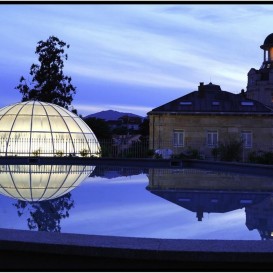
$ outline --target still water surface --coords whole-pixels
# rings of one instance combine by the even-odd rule
[[[1,188],[0,201],[0,228],[26,230],[101,235],[159,238],[190,239],[258,240],[270,239],[273,228],[273,179],[269,177],[250,176],[191,169],[149,169],[127,168],[104,166],[57,166],[1,165],[0,170],[0,184]]]

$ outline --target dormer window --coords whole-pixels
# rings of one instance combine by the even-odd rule
[[[181,100],[180,105],[192,105],[192,102],[190,101],[182,101]]]
[[[241,101],[241,105],[244,106],[252,106],[255,104],[251,101]]]

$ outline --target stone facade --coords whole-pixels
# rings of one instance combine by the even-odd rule
[[[150,149],[159,149],[170,148],[175,154],[179,154],[182,152],[186,152],[190,148],[198,150],[201,156],[205,158],[213,158],[212,150],[215,146],[208,143],[208,132],[217,132],[217,143],[221,142],[225,143],[231,139],[240,139],[243,132],[249,132],[252,136],[252,144],[248,147],[244,147],[243,159],[246,159],[250,151],[267,150],[272,150],[273,144],[273,122],[272,115],[253,115],[247,114],[243,115],[199,114],[194,114],[188,115],[167,113],[159,115],[154,114],[150,115]],[[174,132],[181,131],[184,133],[184,138],[183,145],[174,145]]]

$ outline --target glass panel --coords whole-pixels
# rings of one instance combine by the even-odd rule
[[[20,189],[19,192],[21,195],[21,197],[18,193],[18,198],[21,199],[22,199],[22,197],[25,199],[29,200],[33,200],[31,198],[31,192],[29,188],[27,189]]]
[[[69,174],[64,183],[62,186],[62,188],[70,188],[77,180],[79,176],[79,174],[75,174],[69,173]]]
[[[13,114],[17,115],[20,110],[22,107],[23,106],[19,104],[17,105],[16,105],[10,108],[8,112],[5,113],[7,114]]]
[[[244,147],[249,148],[252,146],[252,133],[250,132],[243,132],[242,134],[242,138],[244,145]]]
[[[66,155],[69,153],[74,152],[72,144],[71,139],[68,133],[53,133],[54,149],[54,153],[63,153],[61,154]]]
[[[183,131],[178,131],[173,133],[173,137],[174,145],[177,146],[183,146],[183,133],[184,135]]]
[[[17,189],[29,189],[30,187],[30,174],[26,173],[12,173],[13,179],[15,181]]]
[[[59,115],[67,117],[67,116],[71,116],[72,113],[65,109],[60,107],[56,107],[56,109],[59,113]]]
[[[207,138],[207,144],[210,146],[216,146],[218,141],[218,133],[215,131],[210,131],[209,133],[208,131]]]
[[[42,200],[44,200],[48,198],[52,198],[50,197],[56,193],[56,189],[51,189],[47,188],[47,189],[43,196]]]
[[[1,131],[10,131],[16,116],[14,115],[6,115],[2,117],[1,122]]]
[[[87,178],[88,176],[89,175],[86,174],[82,175],[77,179],[73,185],[73,187],[76,187],[77,186]]]
[[[7,152],[11,155],[29,155],[29,149],[30,137],[30,133],[22,132],[12,132],[10,135],[10,137],[8,143],[8,148]],[[5,151],[6,153],[6,148]],[[1,143],[1,139],[0,141]]]
[[[45,189],[33,189],[32,192],[32,197],[33,201],[38,200],[43,196],[44,190]]]
[[[7,139],[9,135],[9,132],[0,132],[0,140],[3,139]]]
[[[15,198],[22,199],[21,195],[18,193],[16,189],[9,188],[5,190],[7,191],[7,193],[11,196]],[[28,193],[31,193],[29,191],[28,189]]]
[[[217,138],[217,133],[213,133],[213,145],[216,145],[217,144],[217,140],[218,136]]]
[[[50,175],[49,173],[32,173],[32,180],[31,182],[32,188],[41,189],[45,189],[47,186]]]
[[[35,105],[33,112],[33,115],[43,115],[41,116],[47,115],[43,106],[39,105]]]
[[[45,131],[50,132],[50,128],[48,118],[47,116],[33,116],[32,129],[32,131]]]
[[[82,133],[82,131],[78,125],[72,117],[63,117],[70,131],[70,132],[79,133],[77,132]]]
[[[65,179],[66,179],[67,175],[66,173],[56,173],[50,177],[50,182],[49,180],[48,188],[53,188],[57,190],[62,184]]]
[[[29,116],[22,115],[18,115],[15,121],[14,125],[12,129],[14,131],[30,131],[31,119],[31,117]]]
[[[87,138],[88,144],[91,140],[92,143],[99,143],[99,142],[95,136],[95,135],[91,133],[89,134],[85,134],[86,140]]]
[[[31,136],[31,153],[34,155],[45,155],[49,153],[52,154],[53,152],[53,148],[52,137],[51,133],[41,132],[42,133],[34,132]]]
[[[11,107],[12,109],[13,105],[5,107],[0,110],[0,116],[6,114],[6,112],[10,110]]]
[[[51,118],[50,116],[50,120],[51,128],[52,132],[68,132],[67,126],[66,125],[61,117],[53,116]]]
[[[92,131],[88,125],[81,119],[80,118],[76,118],[75,120],[79,125],[84,133],[90,133]]]
[[[55,110],[53,106],[49,105],[44,105],[46,110],[47,114],[51,116],[59,116],[59,113]]]
[[[59,196],[63,195],[68,189],[66,188],[61,188],[57,191],[56,192],[52,197],[54,197],[56,194],[56,197]]]
[[[90,151],[88,143],[85,138],[83,134],[71,134],[76,152],[77,153],[85,152],[90,153]]]
[[[6,174],[4,177],[2,173],[1,175],[1,186],[6,189],[7,188],[14,188],[13,180],[11,178],[10,174]]]
[[[32,115],[33,105],[31,104],[27,104],[29,105],[25,105],[22,109],[21,108],[20,115]]]
[[[0,188],[0,193],[6,196],[9,196],[10,197],[10,195],[8,195],[4,189],[2,188]]]

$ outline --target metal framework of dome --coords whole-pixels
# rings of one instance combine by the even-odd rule
[[[80,117],[58,105],[37,101],[28,101],[14,104],[0,109],[0,156],[80,156],[100,156],[100,146],[98,141],[93,132]]]
[[[41,201],[53,199],[60,197],[66,194],[77,187],[82,182],[95,170],[95,166],[71,165],[0,165],[0,194],[16,199],[24,201]]]

